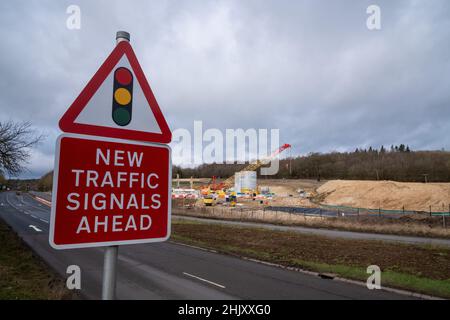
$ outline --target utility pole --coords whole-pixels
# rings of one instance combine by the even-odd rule
[[[292,160],[291,153],[291,149],[289,149],[289,175],[291,178],[292,174]]]

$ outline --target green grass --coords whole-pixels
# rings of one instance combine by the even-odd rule
[[[0,219],[0,300],[33,299],[60,299],[71,298],[72,294],[65,287],[65,283],[43,263],[43,261],[36,257],[33,253],[9,227]]]
[[[450,298],[450,280],[437,280],[419,277],[409,274],[401,273],[389,270],[382,271],[381,286],[394,287],[400,288],[420,293],[442,297]],[[310,270],[313,270],[322,273],[333,273],[345,278],[366,281],[367,277],[369,276],[363,268],[341,265],[332,265],[321,263],[302,261],[294,261],[295,264],[303,266]]]

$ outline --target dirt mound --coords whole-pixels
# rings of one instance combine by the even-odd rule
[[[380,206],[382,209],[401,210],[404,205],[405,210],[428,211],[432,206],[432,211],[448,211],[450,202],[450,183],[410,183],[390,181],[355,181],[333,180],[324,184],[317,189],[318,196],[324,204],[345,206],[378,209]]]
[[[297,194],[299,189],[303,190],[307,192],[313,192],[318,187],[324,183],[315,181],[317,180],[297,179],[258,179],[258,186],[268,186],[270,189],[270,191],[280,196],[286,196],[290,194]]]

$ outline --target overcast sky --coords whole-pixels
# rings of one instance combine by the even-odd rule
[[[55,139],[60,132],[57,125],[59,119],[114,47],[116,30],[128,30],[131,34],[131,43],[171,129],[184,128],[193,130],[193,120],[202,120],[204,128],[280,128],[281,143],[293,144],[292,154],[303,154],[313,151],[351,150],[355,148],[405,143],[416,149],[450,149],[450,1],[359,1],[274,1],[253,0],[235,1],[48,1],[0,1],[1,58],[0,63],[0,120],[30,121],[48,137],[34,151],[28,170],[20,177],[39,177],[53,167]],[[81,30],[70,30],[66,27],[67,7],[72,4],[80,5],[81,13]],[[368,30],[366,9],[371,3],[381,7],[381,30]]]

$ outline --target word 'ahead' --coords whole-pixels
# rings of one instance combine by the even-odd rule
[[[57,156],[55,167],[55,177],[58,183],[54,185],[50,237],[50,242],[54,248],[61,249],[164,241],[170,236],[170,195],[169,191],[171,178],[170,147],[147,143],[125,143],[115,139],[94,137],[90,138],[67,134],[60,137],[57,143]]]

